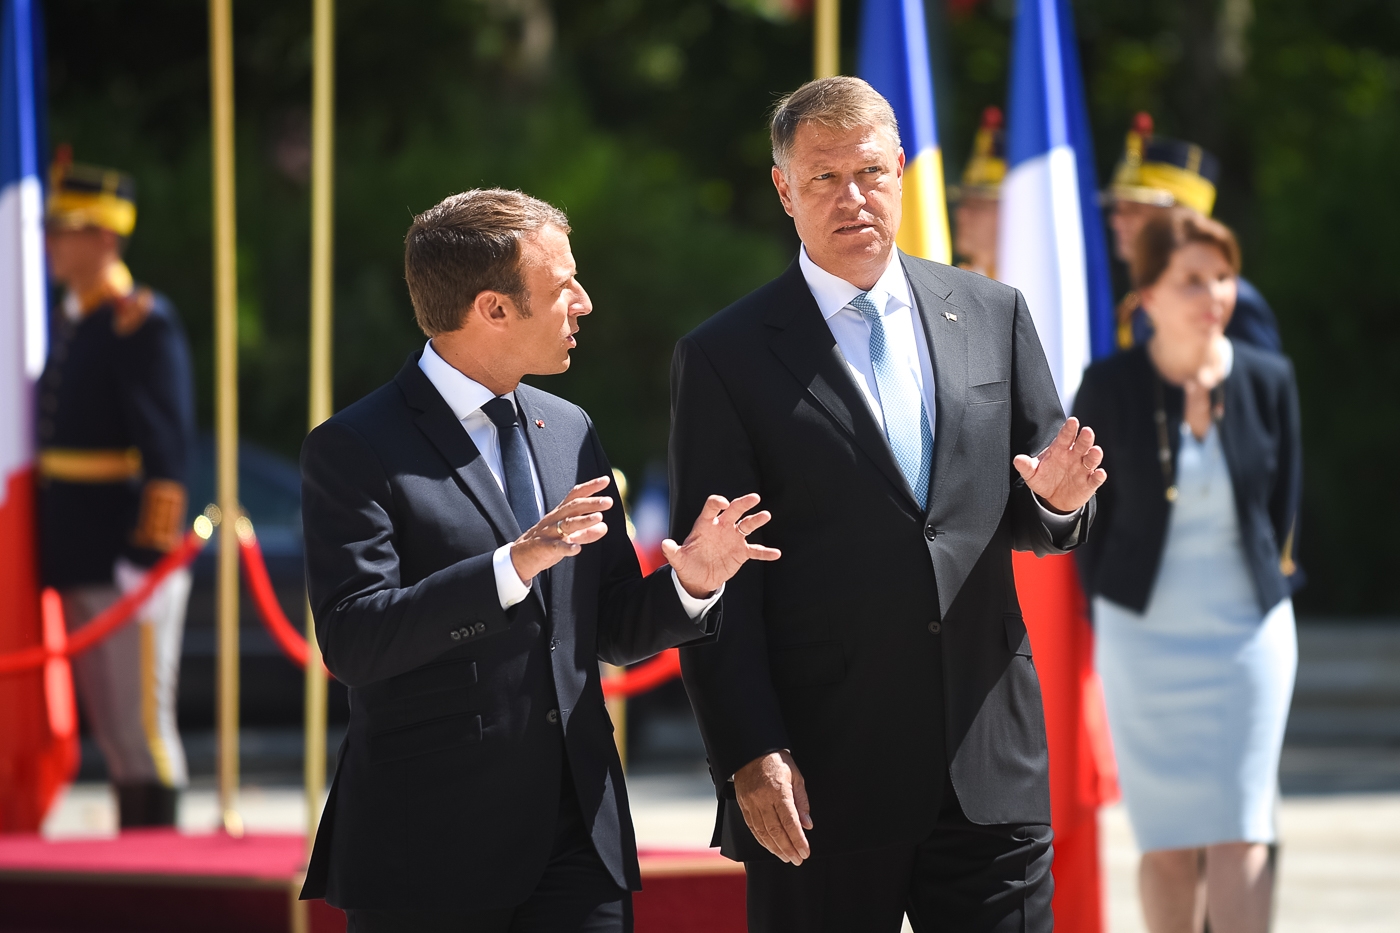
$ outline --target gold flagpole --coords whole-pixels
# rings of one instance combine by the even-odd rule
[[[311,211],[311,270],[309,428],[314,428],[332,415],[332,355],[334,156],[334,12],[334,0],[313,0],[312,206]],[[307,816],[306,837],[308,859],[318,825],[326,773],[327,684],[309,603],[306,608],[306,637],[310,649],[305,674],[305,748],[304,771]]]
[[[234,154],[234,106],[232,52],[232,0],[209,0],[214,230],[214,280],[217,463],[217,500],[220,513],[217,600],[217,744],[219,805],[224,829],[232,836],[242,836],[243,826],[237,806],[239,779],[239,547],[236,526],[241,514],[238,502],[237,295]]]
[[[814,25],[814,77],[818,79],[834,76],[840,73],[839,49],[839,16],[840,0],[815,0],[813,13]]]

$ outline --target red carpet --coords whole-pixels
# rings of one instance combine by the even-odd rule
[[[303,854],[303,838],[295,835],[251,835],[237,840],[224,835],[183,835],[167,830],[131,831],[117,838],[47,841],[35,836],[0,836],[0,930],[42,933],[163,933],[198,929],[210,933],[283,933],[292,929],[292,910]],[[745,930],[743,869],[710,850],[660,850],[642,852],[644,890],[635,898],[636,933],[741,933]],[[313,933],[345,930],[344,914],[320,901],[311,902],[310,922]]]

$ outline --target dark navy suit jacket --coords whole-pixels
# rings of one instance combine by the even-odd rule
[[[598,662],[633,663],[671,646],[716,634],[720,605],[699,621],[686,616],[667,568],[643,578],[626,530],[620,495],[612,484],[607,536],[538,577],[529,598],[508,610],[501,609],[492,563],[493,551],[521,534],[507,500],[465,429],[418,366],[416,352],[393,380],[311,432],[302,449],[304,527],[309,595],[327,667],[350,688],[350,722],[301,896],[324,897],[341,908],[483,910],[519,904],[535,889],[553,846],[565,762],[596,850],[619,886],[636,890],[640,881],[623,775],[602,693]],[[515,392],[545,501],[552,508],[577,483],[611,472],[588,415],[575,405],[523,384]]]

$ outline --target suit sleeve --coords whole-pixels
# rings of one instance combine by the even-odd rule
[[[192,439],[192,394],[189,357],[179,326],[163,315],[152,315],[134,332],[118,338],[121,351],[117,356],[120,378],[120,406],[127,429],[141,455],[144,484],[136,524],[131,530],[121,555],[139,566],[149,567],[181,541],[187,510],[188,464]]]
[[[1012,418],[1011,449],[1013,456],[1023,453],[1035,456],[1047,447],[1059,431],[1065,419],[1057,390],[1027,305],[1020,291],[1016,289],[1013,325]],[[1080,513],[1078,527],[1057,537],[1046,527],[1033,495],[1013,466],[1006,464],[1012,478],[1009,508],[1012,526],[1013,547],[1017,550],[1032,551],[1038,556],[1064,553],[1085,541],[1096,510],[1095,498],[1091,498]]]
[[[515,615],[501,608],[490,551],[456,562],[408,586],[402,584],[391,486],[375,451],[353,428],[332,420],[313,430],[302,450],[302,504],[308,593],[325,662],[332,675],[349,686],[362,686],[415,669],[469,638],[477,639],[506,631]]]
[[[715,642],[682,649],[683,677],[709,753],[712,774],[720,784],[749,762],[769,752],[791,747],[770,674],[763,609],[764,563],[750,560],[727,584],[724,597],[724,632]],[[749,437],[728,392],[706,355],[689,337],[678,343],[672,363],[672,429],[669,454],[673,537],[688,532],[710,494],[732,497],[763,489]],[[749,538],[762,543],[762,529]]]
[[[644,578],[632,543],[628,535],[621,494],[614,480],[603,494],[613,499],[613,507],[603,516],[609,532],[595,545],[602,550],[601,577],[599,583],[598,656],[600,660],[619,665],[635,663],[675,646],[711,638],[716,633],[722,611],[722,600],[699,619],[692,620],[685,611],[676,592],[669,565],[662,566]],[[594,426],[589,420],[589,438],[601,475],[611,475],[611,469]]]
[[[1291,362],[1285,359],[1285,377],[1278,394],[1279,447],[1276,459],[1280,466],[1278,478],[1272,493],[1269,506],[1271,519],[1280,548],[1280,568],[1295,591],[1302,583],[1302,576],[1296,565],[1302,490],[1301,416],[1296,380]]]
[[[1112,445],[1115,426],[1110,414],[1109,388],[1105,386],[1099,372],[1090,368],[1075,398],[1074,414],[1082,424],[1093,428],[1106,452],[1105,468],[1111,468],[1112,464],[1107,462],[1107,455]],[[1099,488],[1094,498],[1098,509],[1095,521],[1099,523],[1100,533],[1092,535],[1074,551],[1086,594],[1092,598],[1096,589],[1095,582],[1106,542],[1104,531],[1111,528],[1115,506],[1116,486],[1111,482],[1107,482]]]

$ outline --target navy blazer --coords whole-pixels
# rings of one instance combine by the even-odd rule
[[[1093,364],[1085,373],[1073,413],[1095,430],[1110,479],[1098,492],[1099,512],[1094,535],[1076,553],[1086,591],[1141,613],[1148,607],[1164,550],[1170,514],[1159,456],[1159,437],[1155,421],[1155,371],[1144,344]],[[1297,545],[1297,525],[1301,491],[1301,454],[1299,405],[1292,365],[1286,357],[1234,340],[1234,365],[1224,384],[1225,413],[1218,426],[1231,478],[1241,539],[1261,612],[1265,612],[1291,593],[1291,566]],[[1165,384],[1164,403],[1174,471],[1184,407],[1184,391]]]
[[[302,448],[303,514],[309,596],[327,668],[349,688],[350,721],[302,892],[342,908],[483,910],[518,905],[535,888],[551,853],[565,764],[596,850],[620,887],[637,890],[641,882],[620,762],[602,692],[598,661],[628,664],[717,631],[719,605],[699,621],[686,616],[667,568],[643,578],[625,527],[621,497],[612,483],[607,536],[538,577],[529,597],[507,611],[500,608],[492,552],[521,534],[505,496],[462,424],[420,369],[415,352],[393,380],[312,431]],[[523,384],[515,392],[546,504],[553,508],[577,483],[612,472],[595,430],[580,407]]]

